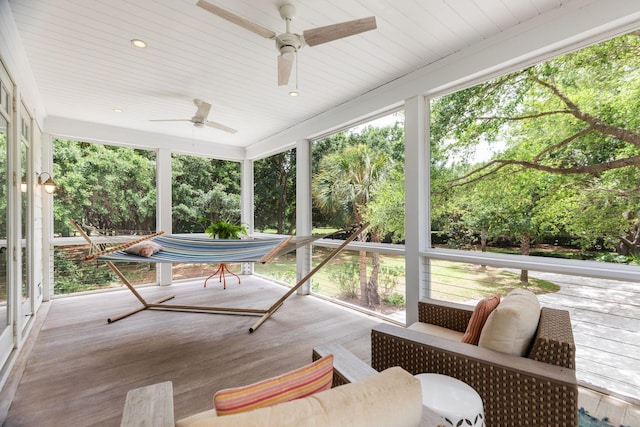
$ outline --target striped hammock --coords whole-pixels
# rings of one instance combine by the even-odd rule
[[[237,240],[215,239],[204,237],[176,235],[161,235],[153,237],[153,241],[161,246],[161,250],[149,257],[145,257],[126,253],[124,249],[98,254],[97,259],[107,261],[166,263],[176,263],[185,262],[208,263],[249,262],[265,262],[272,257],[292,251],[301,246],[307,245],[321,236],[315,237],[258,238]]]
[[[99,236],[90,237],[77,222],[71,220],[72,225],[89,244],[93,254],[84,259],[102,259],[118,276],[142,305],[107,320],[110,323],[144,310],[153,309],[168,311],[205,312],[223,314],[250,314],[262,316],[248,329],[251,334],[281,307],[286,299],[294,293],[321,268],[338,254],[367,228],[368,224],[357,225],[348,231],[349,235],[343,242],[267,309],[261,309],[237,307],[221,307],[165,304],[176,295],[168,295],[154,301],[147,301],[112,261],[141,262],[185,262],[218,263],[222,265],[227,262],[268,262],[271,258],[309,244],[317,239],[343,233],[348,230],[344,230],[324,236],[291,236],[284,238],[259,238],[236,240],[213,239],[202,237],[178,235],[164,235],[162,231],[144,236],[109,236],[99,235],[98,230],[93,229]],[[161,250],[150,257],[131,255],[123,251],[132,245],[152,238],[161,246]],[[109,247],[118,240],[120,244]]]

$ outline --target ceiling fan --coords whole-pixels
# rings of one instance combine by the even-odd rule
[[[194,126],[200,128],[205,126],[210,127],[224,131],[232,134],[238,131],[229,127],[228,127],[216,122],[207,120],[211,108],[211,104],[208,103],[199,99],[194,99],[194,103],[197,107],[197,111],[193,117],[189,119],[163,119],[149,120],[152,121],[187,121],[193,123]]]
[[[284,4],[279,7],[280,16],[286,22],[286,31],[280,34],[208,2],[204,0],[199,0],[196,5],[218,16],[244,28],[262,37],[275,40],[277,50],[280,54],[278,58],[278,85],[283,86],[288,84],[295,57],[299,49],[306,45],[311,47],[371,30],[376,29],[376,21],[374,16],[303,31],[302,35],[290,32],[290,24],[296,13],[295,7],[290,4]]]

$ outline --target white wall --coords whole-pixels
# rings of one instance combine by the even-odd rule
[[[42,135],[41,130],[46,112],[41,100],[38,89],[25,53],[7,0],[0,0],[0,58],[5,66],[16,89],[14,93],[16,97],[13,104],[18,107],[24,104],[34,120],[32,124],[33,131],[32,150],[32,171],[37,172],[42,172],[43,164],[48,166],[48,162],[43,161],[42,150]],[[33,279],[36,285],[43,283],[42,260],[43,234],[43,206],[42,199],[38,196],[43,192],[38,187],[33,202],[33,249],[35,270],[33,272]],[[36,308],[42,297],[42,288],[35,288]],[[20,108],[16,110],[16,120],[20,120]]]
[[[42,172],[43,159],[41,147],[42,139],[41,129],[46,115],[30,66],[27,59],[7,0],[0,0],[0,59],[7,70],[14,86],[13,91],[14,97],[13,104],[17,109],[13,112],[12,127],[9,137],[8,171],[18,172],[21,163],[19,154],[20,140],[19,125],[21,118],[21,105],[24,104],[35,120],[30,124],[33,130],[31,145],[31,171]],[[28,333],[31,323],[24,323],[35,318],[25,316],[32,312],[35,313],[42,300],[42,285],[38,288],[37,283],[43,284],[43,250],[43,221],[42,200],[38,195],[43,191],[38,186],[33,201],[33,214],[31,228],[33,235],[31,254],[34,262],[34,268],[31,273],[36,287],[32,295],[32,307],[25,307],[20,311],[20,263],[13,262],[7,283],[14,291],[8,293],[11,303],[15,308],[13,321],[16,326],[13,330],[15,341],[15,348],[4,366],[0,366],[0,388],[4,384]],[[14,187],[8,198],[8,225],[15,230],[19,230],[20,205],[14,193]],[[18,235],[10,231],[9,244],[18,248],[20,244]]]
[[[7,0],[0,0],[0,57],[8,70],[14,82],[20,89],[20,96],[24,102],[29,108],[41,129],[43,129],[44,118],[46,117],[46,111],[43,103],[27,58],[10,8]]]

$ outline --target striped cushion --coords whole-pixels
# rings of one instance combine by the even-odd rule
[[[462,338],[462,342],[471,344],[478,345],[481,332],[487,319],[493,310],[497,307],[500,302],[500,295],[496,294],[485,298],[478,302],[473,312],[464,335]]]
[[[246,386],[221,390],[215,393],[213,400],[218,415],[228,415],[274,405],[280,403],[308,396],[314,393],[331,388],[333,375],[333,355],[328,355],[313,363],[282,375]]]

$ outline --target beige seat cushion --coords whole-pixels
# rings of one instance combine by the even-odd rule
[[[367,427],[373,426],[384,427],[414,427],[420,424],[422,413],[421,384],[415,377],[399,367],[392,367],[380,373],[354,383],[344,385],[312,395],[308,397],[246,412],[223,416],[215,416],[215,410],[210,411],[207,416],[196,415],[179,421],[177,425],[181,427],[214,427],[218,426],[239,427],[332,427],[336,426]]]
[[[530,291],[522,289],[515,289],[509,293],[491,313],[487,319],[481,333],[478,345],[487,348],[504,353],[521,356],[525,356],[529,350],[530,344],[536,332],[540,315],[540,305],[536,296]]]
[[[460,341],[465,333],[435,325],[420,322],[416,322],[409,326],[408,329],[448,339],[456,341]]]
[[[217,412],[215,408],[206,411],[200,412],[190,416],[177,421],[175,425],[177,427],[187,427],[195,425],[205,425],[199,422],[205,423],[209,420],[217,417]]]

